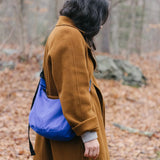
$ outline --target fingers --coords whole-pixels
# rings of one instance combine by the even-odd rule
[[[94,160],[97,156],[97,150],[95,149],[96,150],[91,150],[89,153],[89,157],[92,158],[94,158]]]
[[[98,157],[99,153],[98,149],[99,150],[98,148],[91,148],[89,149],[88,150],[88,154],[86,154],[86,157],[92,158],[96,159]]]
[[[97,149],[97,154],[96,152],[95,157],[92,158],[97,159],[99,155],[99,146]]]
[[[85,151],[84,156],[90,158],[97,159],[99,155],[99,142],[96,140],[93,141],[85,143]]]
[[[87,157],[89,157],[89,148],[87,147],[86,146],[84,156]]]

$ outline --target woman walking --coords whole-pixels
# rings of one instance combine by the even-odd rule
[[[55,27],[48,38],[45,48],[44,62],[43,65],[47,96],[54,99],[59,98],[61,102],[63,113],[69,124],[76,135],[71,141],[59,141],[51,140],[37,134],[36,138],[35,147],[36,156],[34,156],[34,160],[89,160],[93,159],[102,160],[109,160],[109,156],[105,131],[105,104],[100,90],[97,84],[93,74],[96,64],[96,63],[91,51],[96,49],[93,40],[94,36],[97,35],[102,25],[106,22],[108,15],[108,4],[106,0],[67,0],[60,12],[60,17]]]

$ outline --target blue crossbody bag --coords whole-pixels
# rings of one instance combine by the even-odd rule
[[[40,135],[45,137],[49,139],[60,141],[68,141],[74,138],[75,136],[75,134],[71,128],[71,127],[64,116],[62,110],[60,99],[52,99],[47,97],[46,90],[46,86],[43,70],[40,75],[40,80],[32,102],[31,109],[29,116],[28,135],[29,140],[29,144],[31,155],[35,155],[35,154],[30,138],[30,127],[37,133]],[[90,82],[89,90],[90,92],[91,84],[91,79]]]

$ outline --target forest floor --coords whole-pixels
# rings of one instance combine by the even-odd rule
[[[119,82],[111,80],[98,80],[98,84],[102,90],[106,104],[106,132],[111,160],[160,160],[160,58],[159,53],[150,53],[139,56],[135,54],[130,56],[129,60],[133,64],[141,68],[142,71],[148,80],[147,85],[140,88],[135,88],[123,85]],[[31,102],[39,79],[36,73],[39,73],[40,67],[36,57],[42,57],[43,49],[40,47],[35,50],[29,61],[22,61],[24,59],[18,55],[12,55],[8,56],[0,52],[0,62],[13,60],[16,64],[14,70],[7,69],[7,68],[0,72],[0,149],[0,160],[24,160],[31,159],[28,147],[27,129],[28,125],[28,118]],[[113,123],[136,129],[143,131],[153,132],[153,136],[149,137],[144,135],[140,135],[140,133],[130,133],[114,126]],[[31,135],[33,143],[35,139],[35,135],[32,130]],[[125,58],[122,56],[113,57],[123,59]]]

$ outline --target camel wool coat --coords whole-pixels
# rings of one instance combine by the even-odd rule
[[[94,57],[89,55],[89,51],[92,52],[82,35],[82,31],[75,27],[73,21],[69,18],[65,16],[60,16],[56,26],[53,30],[48,38],[45,48],[44,62],[43,65],[46,84],[46,88],[47,96],[54,99],[60,98],[63,113],[65,117],[75,133],[76,137],[70,141],[60,141],[50,140],[43,137],[37,134],[36,136],[35,149],[36,155],[34,156],[34,160],[92,160],[89,158],[84,157],[84,153],[85,149],[81,137],[82,134],[88,131],[96,131],[98,136],[98,140],[100,144],[100,152],[99,156],[97,160],[109,160],[109,155],[107,145],[107,141],[105,131],[105,106],[103,98],[100,90],[96,82],[95,78],[93,74],[94,70]],[[89,92],[90,81],[91,79],[91,89]]]

